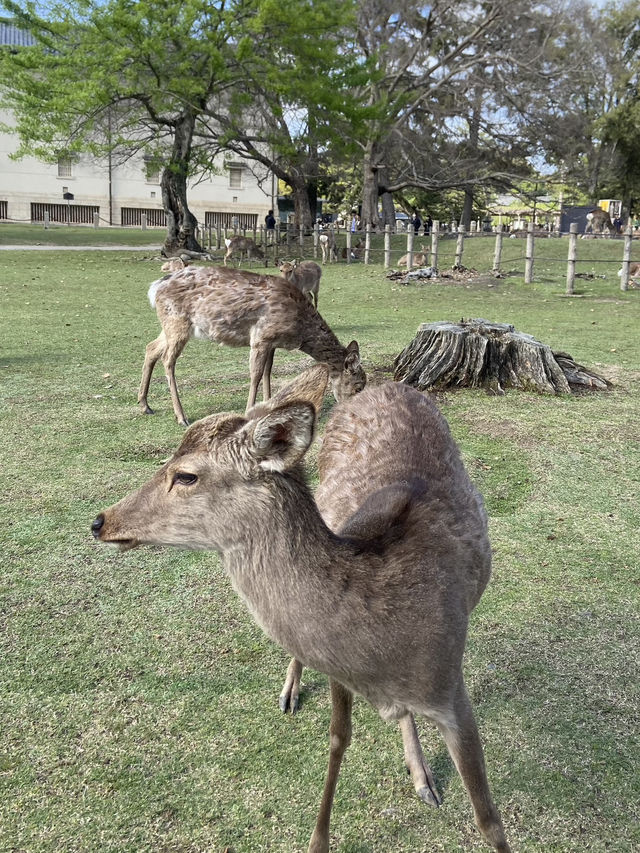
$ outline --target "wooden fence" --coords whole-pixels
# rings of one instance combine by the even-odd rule
[[[430,233],[424,236],[416,235],[412,229],[406,233],[406,244],[400,235],[393,235],[391,227],[387,226],[383,232],[373,232],[369,227],[365,231],[335,230],[338,257],[328,256],[329,262],[343,262],[349,264],[359,260],[366,264],[382,263],[385,269],[392,268],[392,259],[399,260],[401,255],[407,255],[407,269],[413,268],[416,255],[423,254],[427,256],[427,265],[437,270],[443,257],[443,239],[448,247],[455,237],[455,252],[453,256],[453,268],[462,268],[466,240],[494,239],[493,272],[500,271],[507,237],[516,237],[520,245],[524,239],[524,254],[509,258],[509,263],[523,262],[525,283],[533,283],[536,260],[549,260],[558,263],[558,258],[546,259],[541,248],[550,240],[562,236],[558,233],[550,234],[536,230],[531,223],[527,231],[509,234],[500,228],[492,235],[475,232],[468,234],[441,230],[439,221],[434,221]],[[251,229],[225,228],[219,224],[199,230],[200,241],[211,252],[223,250],[225,238],[236,235],[251,236],[264,251],[266,266],[279,263],[283,257],[321,258],[320,235],[327,232],[316,225],[312,231],[305,232],[292,226],[278,223],[275,230],[267,232],[263,226]],[[573,295],[576,276],[576,265],[579,261],[577,224],[573,223],[570,228],[567,258],[566,294]],[[621,262],[622,266],[620,288],[627,291],[633,239],[637,239],[630,224],[624,235]],[[611,263],[610,257],[601,263]]]

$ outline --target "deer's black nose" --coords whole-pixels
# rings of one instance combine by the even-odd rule
[[[104,524],[105,519],[102,513],[96,517],[91,526],[92,533],[95,538],[99,538],[100,532]]]

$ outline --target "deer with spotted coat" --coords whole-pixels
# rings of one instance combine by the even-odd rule
[[[470,797],[478,829],[495,852],[511,853],[499,815],[490,793],[480,739],[461,670],[469,616],[489,581],[491,557],[485,508],[466,471],[446,423],[434,402],[408,386],[392,382],[368,389],[335,407],[326,429],[318,460],[320,484],[316,503],[303,477],[300,463],[313,438],[317,406],[327,381],[329,371],[317,366],[317,388],[288,391],[242,415],[232,413],[211,415],[189,427],[176,454],[140,489],[98,515],[91,526],[94,538],[126,550],[146,543],[218,551],[233,585],[265,632],[299,661],[329,675],[332,699],[329,762],[322,800],[307,853],[328,853],[331,808],[343,757],[351,739],[351,711],[354,692],[366,698],[386,720],[398,720],[403,731],[406,761],[416,787],[428,786],[437,801],[433,778],[420,748],[413,716],[422,713],[438,727]]]
[[[344,347],[307,297],[285,278],[220,267],[187,267],[152,283],[148,293],[151,306],[155,307],[162,327],[160,335],[147,345],[138,397],[139,404],[145,414],[154,414],[147,401],[152,373],[157,362],[161,359],[167,377],[175,416],[182,426],[188,425],[178,392],[175,376],[175,362],[191,337],[201,338],[232,346],[250,346],[250,387],[247,409],[254,405],[261,380],[264,400],[271,396],[271,371],[276,348],[298,349],[329,366],[331,390],[338,401],[363,389],[366,383],[366,375],[362,367],[358,343],[354,340]]]

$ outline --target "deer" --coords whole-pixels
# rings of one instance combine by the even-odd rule
[[[594,234],[601,233],[605,236],[610,236],[614,235],[616,230],[608,212],[600,208],[596,208],[589,212],[586,217],[587,221],[585,228],[585,235],[588,233]]]
[[[333,261],[337,261],[338,257],[338,251],[334,231],[332,227],[327,232],[319,235],[319,241],[321,249],[323,266],[328,260]]]
[[[423,714],[437,726],[466,788],[481,835],[496,852],[511,853],[502,822],[490,792],[481,742],[463,677],[462,662],[469,617],[490,579],[491,555],[484,504],[469,477],[445,420],[434,402],[408,385],[390,382],[369,388],[335,406],[328,422],[318,459],[320,482],[315,500],[304,477],[301,463],[314,437],[317,404],[294,391],[245,412],[208,415],[188,428],[177,451],[148,482],[99,514],[90,526],[95,539],[125,551],[145,544],[217,551],[235,589],[267,636],[304,664],[328,675],[332,702],[328,770],[308,853],[328,853],[331,810],[343,758],[351,739],[351,716],[354,693],[366,698],[385,720],[399,720],[401,729],[414,732],[404,742],[418,751],[405,757],[416,785],[431,784],[415,729],[414,714]],[[339,533],[332,531],[319,510],[321,501],[329,518],[348,519]],[[328,369],[315,394],[322,397]]]
[[[161,267],[161,271],[171,273],[184,269],[189,266],[189,262],[180,257],[174,257],[169,259],[163,263]]]
[[[138,402],[144,414],[154,414],[148,403],[148,393],[154,366],[161,359],[167,378],[175,417],[181,426],[189,425],[178,393],[175,375],[175,363],[191,336],[233,346],[249,346],[250,387],[247,409],[255,404],[259,385],[262,380],[263,399],[271,397],[271,373],[275,348],[298,349],[315,359],[329,364],[331,389],[337,401],[364,389],[367,377],[362,367],[358,342],[353,339],[345,348],[307,297],[285,278],[211,266],[187,268],[151,283],[148,294],[151,306],[155,307],[162,327],[160,335],[146,346]]]
[[[351,249],[350,255],[351,259],[357,260],[363,257],[365,246],[365,241],[363,238],[359,238],[358,242]],[[347,257],[347,247],[343,247],[341,253],[341,257],[346,260]]]
[[[322,268],[316,263],[312,261],[303,261],[299,262],[295,261],[290,262],[284,261],[279,268],[281,275],[294,285],[313,302],[315,308],[317,309],[320,279],[322,275]]]
[[[634,262],[629,264],[629,267],[627,284],[631,284],[635,285],[637,281],[640,276],[640,262]],[[623,268],[621,268],[617,274],[622,279],[623,272]]]
[[[428,251],[422,243],[420,252],[413,254],[413,265],[420,267],[424,266],[427,263]],[[407,253],[399,258],[398,263],[398,267],[408,266],[409,262],[409,254]]]
[[[240,255],[241,260],[243,255],[246,251],[247,259],[254,257],[264,260],[264,253],[260,246],[256,245],[255,241],[251,238],[240,236],[235,236],[231,238],[225,238],[225,244],[227,248],[223,261],[226,267],[228,261],[236,254]]]

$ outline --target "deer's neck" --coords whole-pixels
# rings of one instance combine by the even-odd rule
[[[309,355],[319,362],[326,362],[333,371],[342,369],[347,350],[341,344],[336,336],[318,313],[314,312],[311,316],[299,348],[303,352]]]
[[[327,528],[306,485],[284,475],[268,517],[253,517],[251,528],[243,533],[235,545],[224,553],[224,564],[231,577],[235,589],[242,596],[255,619],[272,639],[305,662],[312,663],[317,637],[339,598],[341,589],[357,555],[354,546],[347,540],[340,539]]]

